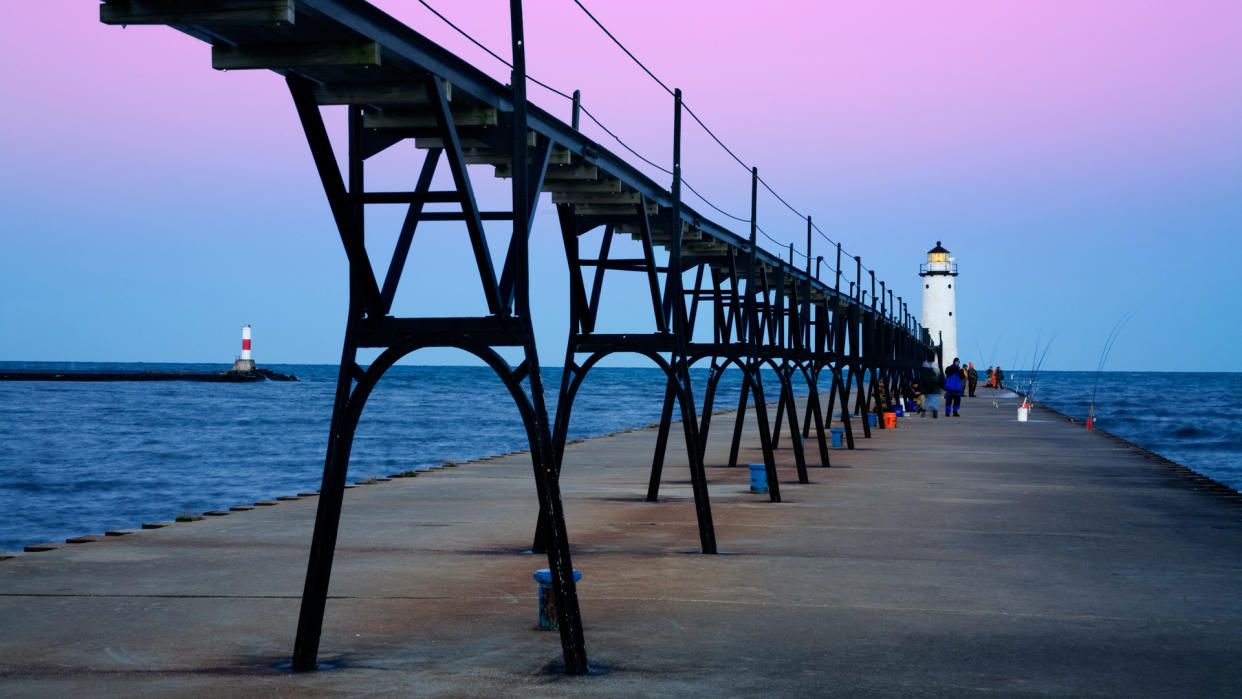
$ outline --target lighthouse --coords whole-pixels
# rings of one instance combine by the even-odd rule
[[[234,364],[233,371],[246,373],[255,371],[256,366],[251,354],[251,326],[247,325],[242,328],[242,350],[240,358],[236,359]]]
[[[942,369],[949,364],[957,356],[957,345],[955,303],[955,282],[958,274],[956,263],[949,256],[949,251],[942,246],[941,242],[937,241],[936,246],[928,251],[926,263],[920,266],[920,276],[924,284],[922,296],[922,326],[929,331],[933,343],[943,343],[942,362]]]

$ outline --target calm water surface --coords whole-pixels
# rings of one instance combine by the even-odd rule
[[[268,369],[297,376],[300,381],[229,384],[182,382],[0,382],[0,550],[19,550],[26,545],[194,514],[319,488],[335,384],[336,366],[268,365]],[[487,368],[397,366],[377,386],[359,426],[349,472],[350,481],[525,449],[525,432],[506,390]],[[1103,374],[1098,390],[1097,415],[1101,427],[1235,487],[1242,486],[1241,374],[1110,373]],[[575,403],[569,438],[589,437],[658,421],[664,382],[658,369],[596,368]],[[1041,372],[1035,384],[1034,397],[1070,415],[1085,417],[1095,376],[1094,372]],[[206,365],[8,363],[0,369],[86,370],[219,371],[229,367]],[[737,371],[723,380],[715,409],[735,407],[740,383]],[[545,368],[544,381],[552,392],[559,383],[559,370]],[[698,371],[696,397],[701,398],[705,371]]]
[[[1140,372],[1103,372],[1096,389],[1096,372],[1038,372],[1033,385],[1033,398],[1068,415],[1085,421],[1093,390],[1096,390],[1095,413],[1099,427],[1235,488],[1242,487],[1242,373]],[[1030,383],[1031,373],[1019,371],[1016,383],[1006,382],[1025,390]]]
[[[335,365],[264,365],[268,369],[297,376],[300,381],[229,384],[186,382],[0,382],[0,550],[20,550],[25,545],[174,518],[319,488],[336,381]],[[508,392],[487,367],[396,367],[390,370],[369,399],[354,444],[348,479],[354,481],[528,448],[525,432]],[[582,438],[658,422],[665,386],[659,369],[595,368],[575,400],[569,438]],[[107,364],[6,362],[0,369],[102,371],[221,371],[230,367],[215,365]],[[740,384],[736,371],[721,381],[721,407],[735,407]],[[544,369],[544,383],[554,395],[561,372]],[[549,409],[555,409],[555,395],[550,396]],[[697,372],[700,386],[707,373]]]

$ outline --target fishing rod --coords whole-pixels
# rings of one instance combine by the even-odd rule
[[[1032,359],[1030,366],[1033,370],[1038,357],[1040,342],[1042,338],[1042,327],[1038,332],[1033,346]],[[1023,404],[1027,404],[1031,387],[1031,382],[1033,382],[1033,374],[1029,383],[1028,381],[1028,390],[1024,393]],[[1020,386],[1020,382],[1015,376],[1015,385],[1021,393]]]
[[[1021,350],[1021,346],[1019,345],[1015,347],[1015,351],[1013,356],[1013,360],[1010,365],[1011,369],[1011,372],[1014,372],[1013,376],[1013,380],[1016,386],[1017,384],[1017,363]],[[996,388],[1001,388],[998,382]]]
[[[1097,367],[1086,425],[1088,430],[1094,430],[1094,407],[1097,395],[1100,378],[1107,359],[1122,329],[1136,311],[1130,310],[1115,324],[1106,339]]]
[[[1039,340],[1036,341],[1036,353],[1038,358],[1036,360],[1036,355],[1033,355],[1032,366],[1032,372],[1028,382],[1028,387],[1025,402],[1031,400],[1033,395],[1035,381],[1049,352],[1055,338],[1055,334],[1045,345],[1041,354],[1039,348]]]

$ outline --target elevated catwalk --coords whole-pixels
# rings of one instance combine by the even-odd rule
[[[293,659],[297,670],[315,669],[354,432],[370,392],[394,362],[424,347],[457,347],[489,365],[506,385],[527,428],[536,498],[527,494],[533,550],[546,553],[558,609],[565,670],[584,674],[588,665],[558,480],[574,397],[593,365],[615,353],[638,353],[665,370],[665,401],[645,491],[647,502],[659,501],[674,408],[680,413],[684,461],[694,498],[670,507],[693,508],[695,527],[671,545],[680,548],[696,540],[702,554],[719,551],[703,458],[717,382],[726,369],[744,372],[739,404],[758,403],[758,440],[773,503],[783,500],[776,459],[781,420],[786,422],[799,484],[811,482],[808,466],[830,466],[824,422],[840,409],[850,448],[855,438],[845,401],[847,368],[859,412],[865,402],[864,377],[901,387],[935,348],[871,270],[865,291],[860,258],[842,260],[838,245],[832,281],[818,279],[821,258],[812,247],[812,221],[807,218],[805,265],[761,249],[756,242],[758,173],[752,169],[750,237],[739,236],[681,202],[681,92],[674,94],[671,181],[667,189],[577,130],[579,102],[566,122],[527,102],[521,0],[510,1],[512,80],[504,85],[366,3],[348,0],[235,0],[172,2],[164,0],[108,0],[100,5],[100,20],[111,25],[165,24],[211,45],[211,67],[226,70],[265,69],[284,75],[349,262],[350,298],[338,387]],[[539,351],[532,328],[529,272],[528,242],[536,206],[548,198],[555,207],[570,269],[571,329],[568,345],[550,350],[565,357],[556,415],[547,411]],[[472,317],[443,317],[440,297],[414,299],[415,311],[394,315],[394,301],[403,274],[419,274],[416,233],[429,222],[454,222],[473,253],[456,274],[482,291],[486,312]],[[647,293],[611,301],[650,310],[633,328],[601,333],[596,326],[599,307],[616,291],[602,280],[617,274],[637,275]],[[393,205],[407,207],[381,279],[371,259],[381,253],[363,239],[368,207]],[[409,140],[411,190],[367,189],[366,161]],[[348,142],[335,152],[320,107],[344,104]],[[474,183],[479,176],[506,178],[511,185],[507,200],[487,204],[476,197]],[[690,366],[707,362],[712,373],[700,405],[691,389]],[[803,382],[813,398],[803,407],[794,402],[793,382]],[[379,356],[365,368],[357,362],[359,349],[378,348]],[[734,422],[731,448],[735,462],[744,430]],[[599,252],[582,250],[588,233],[600,234]],[[451,187],[432,189],[441,168],[447,168]],[[768,419],[767,396],[778,398],[775,420]],[[516,367],[502,357],[520,355]]]

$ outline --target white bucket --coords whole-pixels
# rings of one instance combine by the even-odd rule
[[[1028,405],[1023,404],[1018,407],[1018,416],[1017,418],[1019,422],[1028,422],[1029,413],[1030,409]]]

